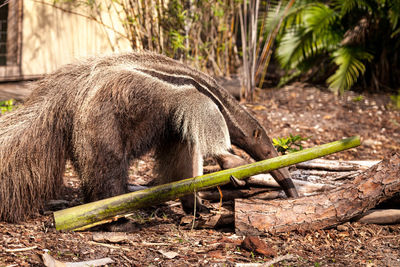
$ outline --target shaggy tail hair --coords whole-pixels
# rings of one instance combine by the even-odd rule
[[[42,207],[43,203],[43,199],[48,199],[54,196],[61,187],[63,174],[65,166],[65,150],[63,130],[60,128],[67,126],[56,123],[60,120],[57,105],[44,98],[39,97],[34,100],[28,100],[27,103],[13,112],[0,117],[0,210],[0,220],[5,221],[14,222],[26,219],[26,216],[38,212]]]

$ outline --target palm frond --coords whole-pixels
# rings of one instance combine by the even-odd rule
[[[282,29],[289,29],[293,28],[298,27],[304,24],[304,15],[307,9],[310,5],[314,4],[314,1],[304,0],[300,1],[296,1],[294,5],[292,7],[287,13],[284,19],[284,23],[282,25]]]
[[[333,1],[333,4],[336,9],[340,10],[341,15],[344,15],[352,11],[357,5],[358,0],[337,0]]]
[[[328,84],[332,91],[336,93],[342,93],[350,88],[357,80],[359,76],[365,72],[365,66],[362,62],[363,59],[368,61],[372,60],[373,56],[369,53],[359,48],[353,47],[342,47],[333,53],[333,60],[335,64],[339,66],[336,72],[331,76],[327,80]]]
[[[304,28],[288,31],[283,35],[281,41],[276,53],[278,60],[283,68],[290,69],[296,68],[305,58],[313,54],[314,50],[314,43],[313,36],[312,32],[308,31]]]
[[[314,44],[315,49],[329,51],[337,48],[337,44],[339,43],[343,35],[341,28],[337,23],[340,18],[339,17],[340,14],[333,9],[326,5],[320,3],[309,6],[305,14],[305,28],[313,32]]]
[[[328,6],[320,3],[316,3],[314,4],[309,6],[305,14],[305,23],[306,27],[313,31],[317,35],[329,28],[338,18],[339,14],[333,9],[332,9]]]
[[[267,15],[266,17],[265,15],[265,28],[264,35],[268,35],[268,33],[272,32],[278,26],[281,21],[284,14],[284,12],[285,6],[279,3],[275,3],[273,1],[268,8]]]
[[[400,17],[400,0],[392,0],[390,4],[390,8],[388,14],[389,20],[391,24],[393,32],[394,31],[396,31]]]
[[[277,52],[277,57],[282,66],[287,69],[299,67],[300,62],[323,52],[328,52],[337,48],[343,34],[338,30],[333,25],[337,19],[338,14],[333,10],[322,4],[314,4],[309,6],[304,12],[304,16],[305,20],[302,27],[295,27],[288,29],[282,37]]]
[[[365,10],[369,11],[373,11],[374,7],[373,6],[374,2],[373,1],[365,0],[336,0],[332,2],[334,9],[339,10],[341,16],[354,12],[355,9]]]
[[[400,34],[400,28],[398,28],[398,29],[394,31],[391,35],[391,38],[393,38],[397,35]]]

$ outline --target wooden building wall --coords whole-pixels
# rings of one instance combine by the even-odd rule
[[[10,55],[6,66],[0,66],[0,80],[17,80],[28,79],[38,77],[51,72],[64,64],[74,61],[75,59],[99,54],[131,50],[128,40],[122,37],[111,30],[88,18],[91,12],[83,10],[84,6],[77,9],[65,4],[54,7],[52,0],[11,0],[9,8],[9,19],[8,28],[9,40],[8,45],[14,49],[17,47],[18,52]],[[118,18],[108,14],[103,17],[103,23],[123,33],[123,30]],[[6,69],[2,73],[1,69]],[[19,16],[16,20],[16,15]]]

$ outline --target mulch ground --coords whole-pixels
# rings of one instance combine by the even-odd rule
[[[268,261],[276,257],[290,255],[294,256],[273,266],[400,266],[400,225],[371,225],[354,222],[349,222],[334,228],[310,232],[293,232],[260,237],[267,245],[274,256],[268,256],[245,250],[240,245],[244,237],[236,235],[233,228],[192,230],[179,224],[183,215],[178,202],[170,202],[136,212],[124,234],[124,238],[116,240],[98,239],[99,232],[94,231],[78,232],[58,232],[53,228],[51,215],[42,215],[20,224],[11,224],[0,222],[0,266],[44,266],[40,256],[46,252],[58,260],[65,262],[76,262],[107,257],[115,261],[111,266],[182,266],[193,265],[216,266],[233,266],[237,263],[260,263]],[[278,90],[265,90],[258,92],[256,103],[245,105],[265,127],[271,137],[285,137],[291,134],[310,138],[302,143],[305,148],[337,140],[354,135],[361,135],[364,144],[360,147],[328,156],[329,159],[346,160],[382,159],[395,151],[400,151],[400,111],[391,107],[389,95],[360,95],[350,91],[340,98],[322,88],[318,88],[305,84],[297,83]],[[132,166],[131,179],[145,184],[152,177],[152,169],[153,163],[150,157],[145,157]],[[79,180],[69,167],[65,175],[66,189],[62,198],[75,204],[80,203]]]

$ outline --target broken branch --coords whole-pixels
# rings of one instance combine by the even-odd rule
[[[359,136],[353,137],[311,148],[294,153],[265,160],[238,167],[188,179],[181,180],[177,182],[162,185],[143,190],[121,195],[74,207],[55,212],[54,217],[56,228],[58,230],[71,230],[80,228],[88,225],[92,225],[104,220],[123,214],[129,213],[133,210],[174,199],[198,191],[229,183],[232,175],[238,179],[243,179],[253,175],[267,172],[284,167],[351,148],[361,145]]]

